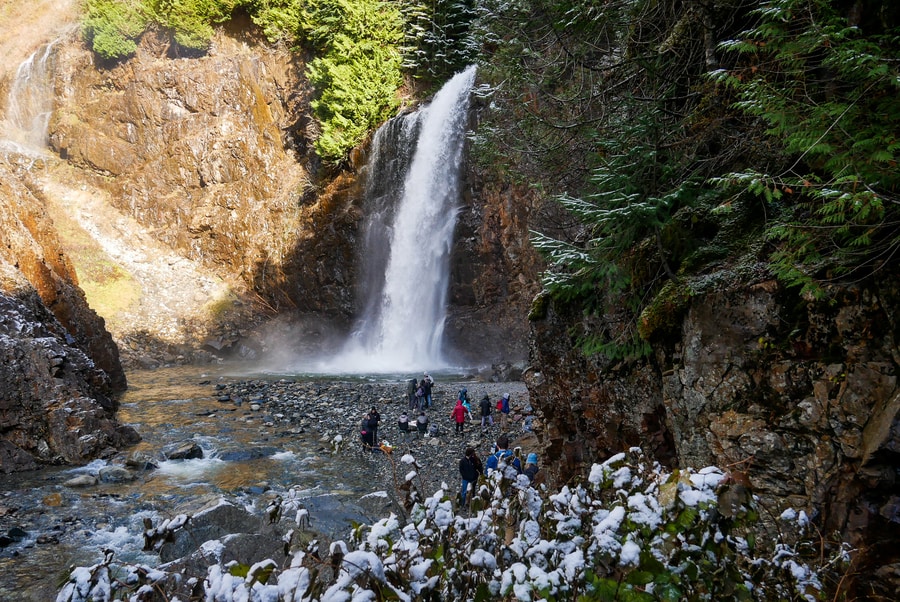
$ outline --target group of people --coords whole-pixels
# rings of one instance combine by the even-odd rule
[[[408,409],[412,411],[421,411],[432,406],[432,389],[434,385],[434,380],[426,371],[421,380],[417,381],[414,377],[407,382],[407,387]]]
[[[500,412],[500,426],[502,431],[508,431],[509,417],[511,410],[509,393],[504,393],[496,404],[492,404],[489,395],[485,394],[479,402],[479,412],[481,429],[484,434],[486,429],[494,426],[493,410]],[[458,393],[455,407],[451,411],[451,416],[455,421],[457,433],[463,433],[466,420],[473,420],[471,403],[468,397],[468,388],[462,388]]]
[[[398,419],[397,427],[400,433],[408,440],[412,433],[416,433],[420,438],[428,434],[434,434],[431,423],[424,410],[420,410],[415,419],[411,419],[407,411],[402,411]]]
[[[460,503],[464,506],[472,498],[478,478],[501,468],[506,471],[505,476],[514,479],[522,473],[532,482],[539,470],[537,454],[531,452],[523,459],[521,448],[509,449],[509,438],[507,434],[511,409],[509,393],[504,393],[496,403],[492,403],[488,394],[484,394],[478,405],[478,411],[482,433],[494,426],[494,412],[499,412],[501,432],[491,453],[483,463],[473,447],[466,447],[463,456],[458,463],[461,478]],[[437,426],[431,423],[425,410],[433,406],[432,391],[435,382],[426,371],[421,380],[411,379],[407,382],[408,410],[403,410],[397,420],[398,431],[407,440],[414,433],[421,437],[436,434]],[[378,434],[381,415],[373,405],[363,418],[360,429],[363,448],[375,451],[380,448]],[[455,405],[449,414],[455,423],[455,433],[463,434],[466,421],[474,421],[471,403],[468,396],[468,388],[459,389]]]
[[[529,453],[523,460],[521,448],[517,447],[514,451],[509,450],[509,440],[506,434],[501,434],[497,440],[493,451],[483,464],[473,447],[467,447],[459,463],[459,470],[461,478],[461,487],[459,497],[461,506],[465,506],[472,496],[479,477],[483,474],[490,475],[492,471],[502,469],[506,471],[504,475],[513,479],[523,473],[532,484],[539,470],[538,463],[538,457],[536,453]]]

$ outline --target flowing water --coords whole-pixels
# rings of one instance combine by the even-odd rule
[[[13,151],[23,154],[40,154],[45,152],[47,143],[47,129],[53,107],[54,97],[52,90],[52,71],[54,58],[53,43],[41,47],[19,65],[8,94],[6,115],[0,124],[0,150]]]
[[[453,77],[438,93],[429,105],[414,113],[393,119],[376,133],[367,175],[366,221],[363,226],[362,271],[358,295],[362,309],[356,331],[344,351],[325,366],[327,371],[381,373],[444,368],[443,339],[449,277],[449,260],[459,203],[459,183],[470,95],[475,76],[474,65]],[[406,147],[413,151],[410,158],[402,152]]]
[[[312,432],[266,424],[265,413],[217,401],[214,384],[219,377],[230,378],[229,367],[181,367],[129,374],[129,389],[120,401],[119,420],[136,428],[144,440],[128,452],[143,452],[154,458],[168,444],[190,441],[199,443],[205,452],[202,459],[159,462],[159,468],[142,473],[135,482],[103,483],[87,488],[66,488],[62,483],[82,473],[96,474],[107,462],[99,460],[83,467],[54,468],[2,476],[0,480],[0,510],[16,510],[5,521],[28,533],[24,540],[0,549],[0,600],[53,600],[59,578],[72,566],[88,566],[102,559],[104,549],[113,549],[118,560],[158,565],[160,557],[143,551],[143,519],[171,518],[184,507],[197,507],[197,500],[222,496],[244,506],[293,487],[301,493],[316,530],[332,537],[345,538],[351,521],[371,521],[358,504],[362,497],[375,493],[370,473],[355,454],[335,454]]]

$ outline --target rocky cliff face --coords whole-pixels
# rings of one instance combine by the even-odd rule
[[[532,364],[541,371],[528,373],[531,398],[542,414],[540,435],[548,457],[560,458],[547,468],[559,483],[583,471],[587,465],[630,446],[640,446],[667,465],[725,466],[739,478],[746,477],[763,505],[777,516],[785,506],[806,509],[826,538],[837,532],[860,551],[853,572],[860,591],[892,596],[900,586],[900,558],[894,545],[900,535],[900,497],[896,490],[900,457],[900,355],[898,351],[900,291],[896,274],[882,274],[868,283],[833,288],[833,303],[809,301],[781,288],[761,271],[754,282],[738,282],[728,273],[710,275],[722,282],[714,291],[692,298],[672,337],[654,344],[654,358],[632,363],[583,358],[573,347],[571,328],[583,320],[553,306],[535,323]]]
[[[308,239],[315,237],[319,246],[340,247],[347,242],[342,228],[320,226],[339,222],[347,204],[330,202],[335,196],[315,194],[307,163],[305,125],[307,91],[301,75],[303,67],[287,50],[275,50],[252,39],[250,23],[235,22],[218,36],[207,56],[181,59],[170,56],[166,38],[147,33],[136,57],[112,66],[95,65],[94,57],[76,38],[61,46],[56,68],[57,105],[48,129],[51,148],[69,163],[94,176],[94,181],[108,190],[114,204],[154,231],[157,238],[188,258],[197,260],[225,276],[234,276],[281,308],[346,313],[348,304],[340,281],[347,279],[344,253],[324,250],[310,257]]]
[[[541,261],[529,241],[529,228],[541,199],[527,190],[488,178],[477,170],[471,169],[462,210],[458,219],[454,246],[451,257],[450,305],[445,332],[448,343],[466,358],[494,361],[498,377],[519,379],[528,355],[528,314],[532,301],[540,290],[539,277]]]
[[[113,418],[116,407],[115,395],[125,389],[125,379],[116,348],[101,319],[88,306],[67,257],[61,252],[53,224],[48,218],[40,200],[31,194],[25,183],[29,180],[15,160],[4,157],[0,162],[0,473],[31,469],[44,463],[83,462],[139,439],[131,428],[119,426]]]

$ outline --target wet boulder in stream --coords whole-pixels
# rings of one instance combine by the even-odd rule
[[[200,445],[192,441],[188,441],[166,446],[163,450],[164,457],[168,460],[182,460],[203,458],[204,454]]]

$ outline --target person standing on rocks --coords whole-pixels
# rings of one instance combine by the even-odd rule
[[[423,391],[424,395],[425,407],[430,408],[432,405],[432,389],[434,385],[434,381],[430,375],[425,371],[422,382]]]
[[[360,427],[360,433],[363,447],[363,451],[369,451],[375,446],[375,434],[371,429],[370,425],[371,421],[371,415],[367,413],[363,418]]]
[[[421,381],[418,386],[415,393],[416,403],[416,409],[422,412],[425,408],[425,404],[424,381]]]
[[[472,419],[471,406],[467,393],[467,388],[462,388],[458,393],[457,399],[461,402],[466,411],[467,417],[470,421]]]
[[[416,392],[418,388],[418,384],[416,378],[411,378],[407,383],[407,391],[406,391],[408,402],[408,410],[418,410]]]
[[[485,394],[481,400],[479,405],[480,409],[482,434],[485,434],[486,425],[493,427],[494,423],[493,420],[491,403],[488,394]]]
[[[466,506],[467,502],[467,497],[470,501],[472,496],[467,496],[468,491],[471,487],[474,496],[474,488],[478,478],[482,472],[482,464],[473,447],[467,447],[464,452],[464,456],[459,463],[459,469],[461,477],[460,503],[460,507]]]
[[[509,424],[509,415],[511,410],[510,405],[509,393],[504,393],[498,402],[497,406],[500,413],[500,426],[502,432],[507,432]]]
[[[369,413],[369,429],[372,432],[373,446],[377,446],[379,442],[378,437],[378,428],[381,418],[380,414],[375,406],[372,407]]]
[[[457,399],[455,407],[451,410],[450,415],[455,420],[455,433],[462,435],[464,431],[464,426],[466,418],[466,411],[461,400]]]

